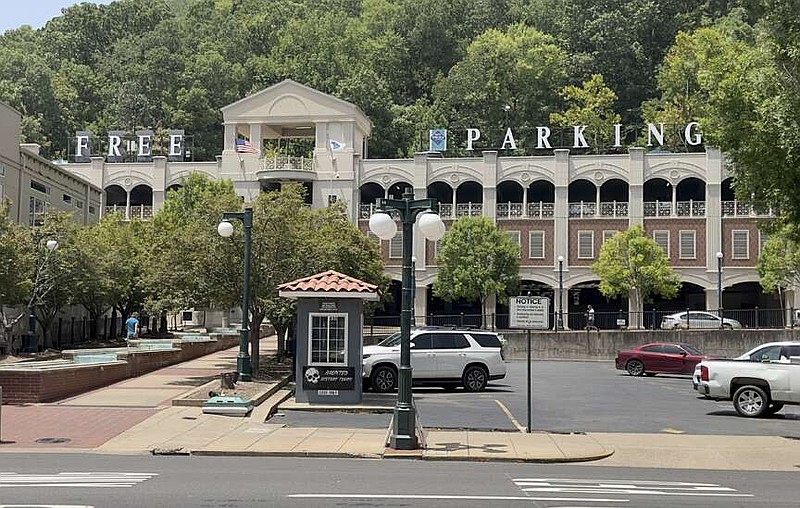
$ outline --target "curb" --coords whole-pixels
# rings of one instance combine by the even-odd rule
[[[556,457],[546,458],[540,458],[532,457],[528,458],[516,457],[458,457],[436,456],[423,455],[422,460],[431,461],[451,461],[474,462],[496,462],[519,463],[539,463],[546,464],[591,462],[607,458],[613,455],[615,451],[611,450],[597,455],[591,455],[576,457],[566,457],[560,458]]]
[[[312,458],[328,458],[351,459],[381,459],[381,454],[355,454],[343,452],[324,452],[306,451],[300,452],[278,451],[238,451],[232,452],[217,450],[195,450],[188,454],[195,456],[235,456],[258,457],[289,457]]]

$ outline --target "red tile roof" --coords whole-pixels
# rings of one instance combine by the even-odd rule
[[[335,271],[330,270],[321,273],[282,284],[278,286],[279,291],[303,292],[335,292],[371,294],[377,292],[377,286],[362,281]]]

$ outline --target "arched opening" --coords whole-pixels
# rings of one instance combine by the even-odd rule
[[[482,205],[483,201],[483,189],[480,183],[472,181],[466,181],[459,185],[456,190],[456,217],[467,216],[481,216],[483,213]]]
[[[448,302],[438,297],[434,296],[432,285],[429,285],[427,292],[427,311],[426,322],[428,325],[441,326],[473,326],[477,327],[486,326],[482,324],[482,311],[480,302],[472,302],[461,299]]]
[[[388,190],[388,197],[391,199],[402,199],[403,194],[413,188],[412,184],[405,182],[398,182],[391,185]]]
[[[523,216],[523,200],[524,190],[522,186],[516,182],[512,181],[505,181],[498,184],[497,189],[497,218],[510,218]]]
[[[659,295],[654,295],[651,302],[644,302],[644,323],[646,328],[659,328],[662,320],[664,316],[678,312],[687,310],[706,310],[706,292],[703,287],[689,282],[682,282],[681,286],[676,296],[671,299],[666,299]]]
[[[378,184],[373,182],[363,184],[360,188],[360,202],[362,205],[369,204],[374,204],[378,198],[384,198],[384,190],[382,186]]]
[[[300,182],[285,182],[286,183],[300,183],[304,189],[304,203],[310,206],[313,204],[313,182],[309,181],[304,181]],[[278,181],[260,180],[260,188],[261,192],[268,192],[281,191],[282,189],[283,182]]]
[[[554,214],[555,191],[555,187],[551,182],[544,180],[539,180],[532,183],[527,190],[527,196],[528,208],[527,213],[528,217],[543,218],[552,218]]]
[[[733,188],[733,178],[727,178],[722,181],[721,186],[721,201],[735,201],[736,199],[735,192]]]
[[[137,217],[144,220],[151,218],[152,216],[153,193],[152,188],[146,185],[138,185],[131,190],[130,195],[130,214],[129,218]]]
[[[672,216],[673,185],[666,180],[659,178],[654,178],[645,182],[643,188],[643,214],[648,217],[659,216]]]
[[[735,319],[745,328],[781,328],[785,326],[785,305],[783,293],[765,293],[759,282],[744,282],[723,289],[722,299],[723,317]]]
[[[124,209],[127,205],[127,193],[121,186],[117,185],[111,185],[105,188],[106,198],[106,207],[122,207],[124,211]]]
[[[568,188],[569,217],[593,217],[597,215],[596,204],[597,192],[597,188],[592,182],[582,179],[571,182]]]
[[[180,190],[183,186],[180,184],[173,184],[169,186],[168,186],[165,193],[166,199],[169,199],[170,195]]]
[[[676,207],[675,214],[679,216],[705,216],[705,182],[697,178],[691,177],[680,181],[676,188]]]
[[[442,218],[453,218],[453,211],[452,207],[454,191],[452,187],[446,183],[442,182],[432,182],[427,188],[427,197],[436,199],[439,204],[439,213]]]
[[[602,184],[600,188],[600,216],[607,217],[628,217],[629,186],[627,182],[619,179],[610,179]]]
[[[594,311],[594,326],[600,329],[610,329],[619,328],[618,319],[624,319],[627,324],[627,298],[619,297],[610,299],[602,295],[599,290],[599,281],[588,281],[574,286],[564,292],[564,306],[566,314],[564,318],[565,323],[570,329],[578,330],[587,328],[588,309],[590,305]]]

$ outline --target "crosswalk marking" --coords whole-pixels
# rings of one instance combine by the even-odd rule
[[[53,474],[24,474],[12,472],[0,472],[0,488],[39,487],[73,487],[96,488],[129,488],[148,480],[158,475],[157,473],[96,472],[64,472]]]
[[[653,495],[662,496],[713,497],[753,497],[753,495],[738,493],[735,489],[717,484],[686,482],[677,482],[638,480],[540,478],[519,478],[512,481],[524,492],[543,493],[587,494]]]

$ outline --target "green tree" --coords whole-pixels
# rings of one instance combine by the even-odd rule
[[[0,260],[0,317],[2,328],[0,332],[0,342],[10,341],[12,331],[14,327],[27,313],[19,312],[16,316],[7,314],[9,309],[28,302],[30,296],[34,266],[29,235],[25,228],[9,218],[9,200],[5,199],[0,202]]]
[[[486,307],[489,296],[495,295],[503,302],[519,285],[519,247],[504,231],[497,229],[492,220],[486,217],[463,217],[456,221],[442,239],[438,250],[437,261],[439,271],[433,286],[433,294],[448,301],[462,298],[469,301],[480,301],[482,308],[482,315],[487,316],[494,311]]]
[[[633,315],[630,320],[631,326],[637,328],[642,326],[643,303],[651,301],[653,295],[658,294],[670,299],[676,295],[681,283],[679,278],[671,268],[664,252],[651,237],[646,236],[641,226],[634,226],[625,231],[617,233],[603,244],[597,261],[590,268],[600,279],[600,292],[607,297],[627,296],[632,303],[631,308]]]
[[[555,38],[524,25],[516,24],[504,31],[490,29],[471,42],[464,58],[453,66],[446,77],[438,82],[434,90],[435,104],[449,120],[449,127],[459,129],[480,128],[484,140],[495,148],[500,147],[508,126],[513,126],[518,147],[523,133],[535,132],[535,125],[545,125],[550,113],[556,111],[559,101],[558,92],[566,83],[566,53]]]
[[[586,141],[592,147],[598,147],[604,144],[610,144],[613,137],[613,125],[621,122],[621,117],[612,109],[618,97],[605,83],[602,75],[595,74],[580,87],[570,85],[562,89],[561,96],[568,106],[563,113],[554,113],[550,115],[550,120],[553,124],[565,127],[586,125],[587,129]]]
[[[777,292],[780,296],[786,289],[795,290],[800,286],[800,245],[792,227],[783,227],[772,234],[763,246],[758,260],[757,269],[760,276],[760,283],[764,290],[770,292]]]
[[[295,314],[295,302],[278,295],[277,285],[328,270],[335,270],[376,285],[384,291],[389,282],[384,274],[378,246],[346,218],[344,206],[340,204],[314,210],[305,205],[305,191],[301,185],[285,184],[280,191],[261,193],[253,204],[254,215],[250,305],[251,321],[251,345],[254,370],[257,366],[258,330],[266,317],[276,330],[280,355],[284,352],[284,336]]]
[[[146,248],[149,252],[147,265],[140,267],[143,281],[136,286],[147,293],[146,308],[154,315],[162,315],[161,327],[166,328],[164,312],[174,312],[195,307],[204,308],[216,305],[227,309],[235,306],[241,296],[241,262],[234,261],[237,254],[241,260],[242,242],[233,242],[218,235],[217,226],[225,213],[241,210],[241,203],[230,181],[214,181],[204,174],[192,173],[182,181],[179,189],[170,192],[163,206],[150,223],[142,224],[146,229],[140,237],[136,234],[130,235],[134,248]]]

